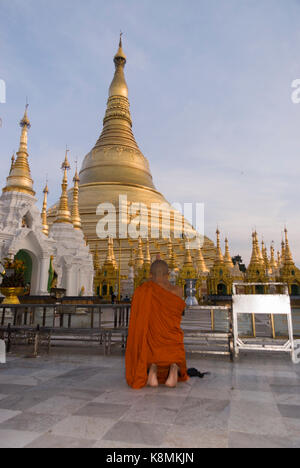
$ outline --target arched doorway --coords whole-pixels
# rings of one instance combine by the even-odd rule
[[[264,286],[262,285],[256,285],[255,289],[255,293],[259,295],[263,294],[265,293],[264,288]]]
[[[15,261],[16,260],[22,261],[25,267],[24,276],[25,284],[27,285],[31,285],[32,281],[32,274],[33,264],[32,259],[30,255],[27,251],[23,250],[20,250],[15,257]]]
[[[300,295],[300,289],[299,285],[295,284],[292,284],[291,287],[291,295],[294,296]]]
[[[227,295],[227,289],[225,284],[223,283],[219,283],[217,287],[217,293],[219,296],[223,296]]]

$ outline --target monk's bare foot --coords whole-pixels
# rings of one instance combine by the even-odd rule
[[[159,383],[158,385],[157,370],[157,365],[153,364],[152,364],[150,368],[149,373],[147,385],[151,387],[158,387]]]
[[[178,364],[172,364],[170,368],[170,371],[169,376],[165,384],[167,387],[174,388],[177,386],[178,381],[178,377],[179,367],[176,365]]]

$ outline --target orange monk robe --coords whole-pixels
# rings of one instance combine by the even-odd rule
[[[182,314],[186,306],[185,302],[182,299],[153,282],[150,281],[137,288],[132,303],[126,354],[126,377],[128,385],[135,389],[140,389],[146,386],[148,378],[148,371],[152,363],[158,365],[158,377],[159,383],[165,383],[168,377],[170,365],[175,363],[180,367],[179,381],[187,381],[188,379],[184,343],[184,336],[181,326]]]

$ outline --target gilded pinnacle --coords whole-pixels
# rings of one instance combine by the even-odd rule
[[[41,215],[42,221],[42,231],[47,237],[49,233],[49,227],[47,219],[47,199],[49,192],[48,185],[46,182],[46,185],[43,191],[44,195],[43,206]]]
[[[59,204],[59,206],[55,223],[66,223],[70,224],[72,223],[71,214],[69,210],[68,203],[68,196],[67,192],[68,184],[67,172],[70,168],[70,165],[68,159],[68,154],[69,150],[67,148],[65,156],[65,159],[61,167],[62,168],[64,172],[62,184],[62,192]]]
[[[79,209],[79,184],[80,180],[78,175],[77,168],[76,169],[75,174],[73,180],[74,184],[73,193],[72,214],[72,221],[73,225],[76,230],[81,230],[82,228],[82,224]]]
[[[16,160],[12,158],[10,173],[7,179],[7,184],[3,191],[4,192],[21,192],[33,196],[36,194],[33,190],[33,181],[31,177],[30,169],[28,161],[28,131],[31,127],[27,111],[29,105],[26,105],[25,113],[20,123],[22,129],[21,133],[19,149]]]

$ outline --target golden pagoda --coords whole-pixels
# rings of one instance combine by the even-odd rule
[[[103,265],[100,269],[95,272],[94,285],[94,290],[96,295],[101,296],[104,300],[109,302],[111,301],[111,297],[115,290],[118,282],[118,269],[116,265],[115,257],[114,253],[113,240],[112,238],[108,238],[107,243],[107,253],[105,261]]]
[[[252,235],[252,254],[250,262],[246,272],[246,282],[251,283],[264,283],[268,282],[268,278],[266,274],[265,262],[264,262],[259,246],[257,232],[255,231]],[[258,292],[264,292],[265,288],[263,287],[256,286],[252,287],[253,293]]]
[[[230,269],[230,268],[234,268],[234,266],[231,255],[230,256],[229,243],[227,237],[225,240],[225,249],[224,262],[226,266]]]
[[[228,258],[225,260],[221,250],[220,241],[220,232],[218,228],[216,232],[217,238],[217,247],[214,264],[213,265],[208,276],[207,285],[208,283],[208,293],[212,295],[230,295],[232,292],[232,282],[233,284],[232,276],[230,272],[230,269],[226,263],[228,263]],[[228,247],[227,257],[229,252],[229,248]]]
[[[132,121],[130,111],[129,94],[124,72],[127,59],[123,49],[122,39],[120,39],[119,48],[114,58],[115,72],[113,80],[109,89],[109,96],[101,134],[93,149],[85,156],[79,175],[79,210],[84,234],[89,244],[94,246],[97,242],[101,256],[105,256],[107,245],[106,240],[99,239],[96,232],[96,227],[101,218],[95,214],[100,203],[109,203],[115,205],[117,217],[124,211],[119,206],[119,195],[126,197],[128,206],[137,202],[142,203],[147,207],[149,215],[148,222],[148,231],[150,236],[152,221],[156,222],[151,216],[151,207],[153,203],[166,205],[171,210],[171,232],[166,240],[162,235],[164,224],[163,217],[160,215],[160,235],[158,249],[151,240],[150,251],[152,257],[159,252],[164,259],[167,255],[168,239],[171,235],[174,240],[174,250],[177,256],[179,265],[184,263],[184,240],[175,236],[175,214],[174,210],[161,193],[155,188],[150,169],[149,163],[139,148],[132,131]],[[122,240],[122,248],[121,269],[123,274],[128,274],[128,268],[132,246],[128,236]],[[215,245],[206,237],[203,248],[203,256],[208,267],[212,265],[215,253]],[[58,203],[48,211],[48,221],[50,225],[55,221],[59,207]],[[186,221],[186,234],[196,233],[193,227]],[[73,188],[69,192],[69,206],[71,206],[73,198]],[[119,237],[118,220],[117,218],[117,238]],[[131,220],[128,215],[127,225]],[[184,219],[180,214],[181,218],[183,225]]]
[[[283,263],[280,271],[280,281],[288,284],[289,290],[290,295],[298,295],[300,292],[300,270],[296,266],[294,262],[289,243],[288,236],[288,232],[286,228],[285,229],[284,255]]]
[[[183,265],[179,271],[179,273],[177,279],[177,284],[182,287],[184,292],[185,292],[185,290],[186,280],[191,279],[197,279],[198,275],[197,274],[196,268],[194,266],[192,257],[191,252],[190,244],[189,240],[186,240],[185,249],[185,259]],[[199,285],[196,285],[196,289],[197,287]]]
[[[82,226],[81,219],[79,211],[79,202],[78,198],[79,190],[79,182],[80,180],[78,175],[77,168],[73,179],[74,185],[73,192],[73,196],[72,211],[71,216],[73,225],[76,230],[81,230]]]
[[[66,150],[65,159],[61,167],[63,171],[62,191],[60,200],[59,205],[54,223],[68,223],[72,224],[71,214],[69,210],[69,205],[67,189],[68,189],[68,180],[67,173],[70,169],[70,165],[68,159],[68,150]]]
[[[28,161],[28,131],[31,127],[31,125],[28,116],[28,103],[26,106],[24,115],[20,123],[20,126],[22,129],[21,133],[19,149],[17,153],[17,159],[13,154],[11,167],[9,176],[7,178],[7,182],[6,186],[3,190],[3,192],[19,192],[24,193],[28,195],[35,196],[35,193],[33,189],[33,182]]]

